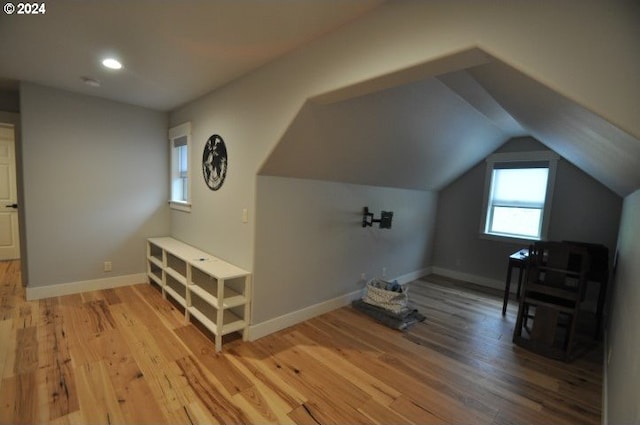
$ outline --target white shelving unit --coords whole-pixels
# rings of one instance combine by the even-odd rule
[[[221,350],[222,336],[234,332],[242,332],[243,339],[247,340],[250,315],[251,287],[251,276],[249,272],[184,243],[170,237],[159,237],[147,239],[147,272],[150,282],[157,284],[162,290],[163,298],[168,295],[184,307],[186,322],[192,316],[215,335],[215,346],[217,351]]]

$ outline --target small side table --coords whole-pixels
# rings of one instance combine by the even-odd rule
[[[523,273],[526,269],[529,253],[529,249],[522,249],[509,256],[507,273],[503,304],[502,313],[503,317],[506,313],[510,291],[510,287],[513,267],[518,268],[519,272],[518,276],[517,297],[519,300],[521,288]]]

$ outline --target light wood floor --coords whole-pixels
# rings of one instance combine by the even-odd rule
[[[0,262],[0,423],[152,423],[199,424],[222,423],[376,423],[385,424],[416,423],[495,424],[540,423],[600,424],[602,358],[598,348],[570,364],[546,359],[511,345],[511,335],[515,318],[515,304],[510,306],[506,319],[500,315],[501,303],[499,296],[471,291],[438,276],[413,283],[409,295],[428,319],[405,333],[384,328],[348,306],[248,344],[238,339],[226,342],[220,355],[215,353],[214,344],[193,325],[184,323],[181,313],[148,283],[26,303],[17,262]]]

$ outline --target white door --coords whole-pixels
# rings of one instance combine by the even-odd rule
[[[0,124],[0,260],[18,259],[20,257],[18,211],[16,177],[15,138],[14,127],[11,125]]]

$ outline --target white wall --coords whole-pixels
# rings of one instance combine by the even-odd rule
[[[486,165],[484,160],[440,192],[439,196],[433,266],[463,274],[473,281],[504,289],[508,256],[519,249],[524,248],[527,244],[479,238],[483,202]],[[558,163],[553,196],[548,234],[548,240],[570,240],[604,244],[609,248],[611,260],[615,249],[622,199],[616,194],[562,158]],[[531,138],[517,138],[508,142],[500,148],[499,152],[518,150],[547,150],[544,146]],[[512,276],[514,283],[517,276]]]
[[[254,293],[253,322],[259,323],[363,288],[365,283],[360,277],[363,272],[367,278],[381,277],[384,266],[387,278],[394,278],[423,270],[430,265],[437,195],[433,192],[397,189],[279,177],[259,176],[258,184],[255,275],[257,279]],[[372,227],[362,228],[362,210],[366,205],[378,219],[382,210],[394,212],[392,229],[380,229],[377,223]]]
[[[255,175],[270,151],[274,148],[307,98],[478,46],[569,98],[576,101],[635,135],[640,135],[640,124],[632,112],[640,108],[638,96],[629,95],[628,87],[640,86],[640,54],[635,44],[638,29],[633,18],[635,12],[630,3],[612,3],[573,1],[543,4],[539,2],[439,2],[406,1],[389,3],[338,31],[173,112],[170,118],[172,126],[191,119],[195,144],[194,169],[199,171],[202,146],[211,134],[218,133],[224,137],[229,151],[229,169],[225,186],[217,193],[208,192],[201,184],[195,187],[193,213],[172,213],[172,231],[175,236],[246,268],[253,269],[253,228],[240,223],[241,208],[248,208],[251,216],[255,211]]]
[[[168,165],[167,114],[22,82],[20,90],[21,97],[23,181],[29,287],[68,283],[141,273],[145,271],[145,237],[169,234],[168,200]],[[114,271],[104,274],[102,263],[107,260],[112,261]]]
[[[255,225],[258,170],[282,137],[307,99],[387,74],[478,46],[510,65],[602,116],[634,135],[640,135],[640,124],[633,112],[640,108],[640,98],[630,94],[628,88],[640,86],[640,52],[636,45],[638,29],[629,3],[571,1],[558,3],[485,1],[442,2],[405,1],[387,3],[364,17],[313,43],[172,112],[169,118],[172,126],[190,120],[193,126],[194,160],[193,208],[191,213],[171,212],[171,231],[173,236],[254,272],[255,259],[264,254],[255,245]],[[205,186],[199,171],[203,145],[214,132],[223,136],[229,155],[229,168],[224,186],[217,192],[211,192]],[[260,272],[255,270],[255,290],[263,291]],[[241,223],[242,208],[249,209],[249,224]],[[256,297],[254,304],[258,312],[263,301]],[[303,156],[299,161],[314,161]]]
[[[625,198],[619,231],[617,271],[613,281],[612,308],[608,325],[608,342],[610,355],[607,373],[607,410],[608,416],[603,423],[613,424],[640,424],[640,189]]]

